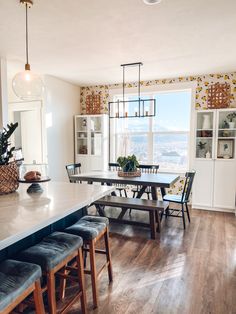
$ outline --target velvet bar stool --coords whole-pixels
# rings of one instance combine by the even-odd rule
[[[66,303],[60,313],[65,313],[79,297],[81,302],[82,313],[87,313],[86,306],[86,295],[84,285],[84,273],[82,253],[82,248],[83,242],[82,238],[71,234],[60,232],[54,232],[35,245],[19,253],[17,257],[19,260],[38,264],[42,269],[43,274],[46,278],[46,285],[43,289],[43,292],[47,290],[49,309],[50,314],[56,314],[57,310],[56,301],[56,297],[55,276],[62,278],[66,278],[79,283],[79,287],[76,295]],[[68,267],[67,264],[76,258],[77,276],[70,276],[70,279],[62,270]]]
[[[0,314],[7,314],[13,311],[15,307],[22,303],[32,292],[33,294],[36,314],[43,314],[45,313],[42,296],[42,292],[40,283],[40,279],[42,274],[41,269],[38,265],[12,260],[4,260],[0,265]]]
[[[83,238],[83,249],[85,252],[89,252],[90,260],[90,270],[84,270],[85,274],[89,274],[91,276],[93,299],[93,303],[95,309],[98,305],[97,280],[102,271],[107,267],[108,270],[109,282],[112,282],[113,279],[112,268],[110,251],[109,240],[109,233],[108,228],[109,222],[108,218],[104,217],[92,216],[83,216],[78,222],[64,230],[65,232],[79,236]],[[106,254],[106,261],[99,271],[97,271],[96,266],[95,253],[102,254]],[[100,239],[104,238],[105,246],[105,250],[95,249],[95,245]]]

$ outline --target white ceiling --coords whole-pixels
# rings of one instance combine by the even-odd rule
[[[236,67],[236,0],[162,0],[161,4],[153,6],[146,6],[142,0],[34,0],[34,5],[30,12],[30,61],[32,70],[45,74],[50,74],[80,85],[89,85],[107,83],[122,82],[120,63],[125,63],[142,61],[144,64],[141,75],[143,80],[209,73],[235,71]],[[19,4],[19,0],[0,0],[0,55],[7,58],[10,62],[10,71],[15,71],[15,64],[24,63],[24,8]],[[126,80],[136,80],[136,73],[131,71]]]

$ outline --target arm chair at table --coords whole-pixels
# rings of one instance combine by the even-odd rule
[[[122,191],[124,194],[126,198],[127,196],[127,185],[121,184],[117,184],[113,185],[115,186],[117,191],[118,191],[120,196],[122,196]],[[116,171],[121,170],[121,169],[118,163],[109,163],[108,166],[109,166],[109,170],[112,171]]]
[[[71,175],[81,174],[81,163],[75,163],[77,164],[72,164],[64,166],[66,167],[66,169],[68,176],[70,182],[73,183],[77,183],[77,182],[81,183],[81,181],[77,180],[79,181],[72,181],[70,178]]]
[[[191,192],[194,178],[195,174],[195,171],[189,171],[191,172],[186,172],[185,177],[185,182],[183,187],[182,194],[178,195],[168,194],[166,194],[163,198],[164,201],[168,201],[171,203],[181,204],[181,209],[172,209],[168,207],[166,210],[166,217],[171,216],[175,217],[182,218],[183,222],[184,229],[186,228],[185,217],[185,212],[187,213],[188,220],[190,223],[190,216],[188,206],[190,199]],[[184,205],[186,210],[186,212],[184,209]]]

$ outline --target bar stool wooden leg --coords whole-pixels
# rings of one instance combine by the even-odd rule
[[[35,282],[35,288],[33,292],[34,301],[35,305],[36,314],[45,314],[44,305],[43,303],[42,292],[40,281],[39,280]]]
[[[49,309],[50,314],[56,314],[56,308],[55,291],[55,278],[54,273],[53,271],[49,271],[47,274],[47,293],[48,297]]]
[[[65,298],[65,294],[66,282],[66,278],[61,278],[60,281],[59,295],[59,299],[62,300]],[[61,273],[65,275],[67,274],[66,267],[63,267],[62,271],[61,269]]]
[[[76,256],[77,266],[78,276],[80,288],[82,292],[80,299],[81,301],[81,305],[82,313],[87,313],[86,303],[87,305],[86,299],[86,295],[84,279],[84,275],[83,258],[82,249],[79,249],[78,254],[77,258]]]
[[[113,280],[113,276],[112,267],[111,258],[109,242],[109,233],[108,228],[106,228],[106,232],[104,233],[104,237],[106,253],[106,257],[108,264],[108,271],[109,281],[112,282]]]
[[[89,242],[89,246],[90,260],[91,274],[92,288],[93,298],[93,302],[94,308],[97,308],[98,304],[97,284],[97,273],[96,269],[95,254],[95,244],[93,240],[92,240],[90,241]]]

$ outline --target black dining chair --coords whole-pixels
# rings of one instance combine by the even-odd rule
[[[189,200],[190,202],[190,197],[193,183],[196,171],[189,171],[191,172],[186,172],[185,177],[185,182],[183,187],[182,194],[178,195],[170,194],[166,194],[163,198],[164,201],[167,201],[171,203],[181,204],[181,209],[172,209],[168,207],[165,212],[166,213],[166,217],[170,216],[175,217],[182,218],[183,222],[184,229],[186,228],[185,217],[185,212],[187,213],[188,220],[190,223],[190,216],[188,206]],[[187,211],[183,210],[185,205],[186,210]]]
[[[119,193],[119,194],[122,198],[122,191],[124,194],[126,198],[127,196],[127,185],[119,184],[115,184],[116,189]],[[112,171],[117,171],[121,170],[121,169],[118,163],[109,163],[108,166],[109,166],[109,170]]]
[[[70,164],[65,166],[66,168],[66,169],[68,176],[70,182],[73,183],[77,182],[81,183],[81,181],[77,180],[79,181],[72,181],[70,178],[71,175],[81,174],[81,163],[78,163],[74,164]]]
[[[138,167],[138,169],[142,172],[140,173],[144,173],[157,174],[159,167],[159,165],[148,165],[140,164]],[[131,190],[133,193],[133,198],[135,198],[140,190],[141,188],[141,186],[136,186]],[[150,199],[151,193],[151,188],[149,187],[147,187],[144,193],[147,194],[147,198]]]

